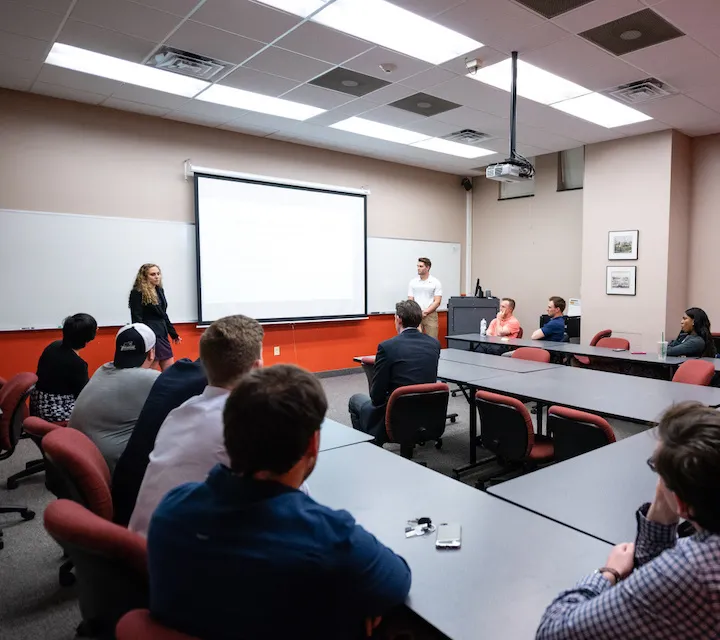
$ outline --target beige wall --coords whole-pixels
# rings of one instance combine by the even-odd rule
[[[465,193],[457,176],[341,153],[151,117],[0,89],[0,208],[190,221],[194,219],[192,182],[185,182],[182,163],[190,157],[195,165],[353,187],[367,187],[371,192],[368,202],[368,235],[459,242],[465,245]]]
[[[513,297],[517,302],[516,313],[527,337],[537,328],[540,315],[545,312],[549,295],[559,295],[565,298],[579,297],[581,280],[581,247],[583,216],[583,190],[557,192],[557,153],[536,157],[535,195],[531,197],[498,201],[498,183],[481,177],[474,180],[473,216],[473,266],[472,281],[479,277],[483,288],[490,288],[494,295]]]

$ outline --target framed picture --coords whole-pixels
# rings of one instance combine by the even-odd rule
[[[610,231],[608,243],[608,260],[638,260],[638,242],[639,230],[626,230],[624,231]]]
[[[633,266],[608,266],[606,280],[606,294],[611,295],[625,295],[632,296],[636,295],[636,273],[637,267]]]

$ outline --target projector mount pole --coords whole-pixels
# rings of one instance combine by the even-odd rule
[[[517,109],[517,68],[518,52],[514,50],[511,54],[512,70],[511,97],[510,130],[510,160],[516,160],[516,131]]]

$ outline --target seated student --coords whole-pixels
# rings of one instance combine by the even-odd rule
[[[518,337],[520,330],[520,324],[513,314],[515,307],[515,301],[510,298],[502,298],[499,307],[499,311],[496,317],[491,322],[486,332],[488,336],[514,338]],[[488,343],[481,343],[476,346],[475,351],[496,355],[501,355],[509,349],[507,345]]]
[[[111,474],[131,435],[138,417],[152,386],[159,375],[159,371],[151,369],[154,359],[155,334],[145,324],[136,323],[123,326],[117,333],[114,360],[101,366],[95,373],[78,397],[68,426],[83,432],[94,442],[107,462]]]
[[[97,321],[89,314],[79,313],[65,318],[62,329],[63,339],[53,342],[45,348],[38,362],[37,373],[38,380],[30,396],[30,414],[51,422],[64,422],[69,420],[77,398],[88,382],[88,364],[80,357],[79,352],[96,337]]]
[[[716,353],[715,345],[712,337],[710,321],[706,313],[701,308],[688,308],[682,318],[681,323],[681,332],[676,339],[669,343],[667,349],[667,355],[672,356],[707,357],[715,357]]]
[[[406,562],[360,526],[349,513],[324,507],[297,489],[315,467],[327,403],[321,384],[313,374],[291,365],[278,365],[264,369],[256,369],[242,378],[228,398],[224,412],[224,437],[231,467],[215,465],[205,482],[185,484],[172,490],[161,502],[151,520],[148,537],[148,559],[151,615],[162,624],[205,640],[228,640],[238,638],[312,638],[316,640],[341,640],[364,637],[364,619],[379,617],[407,599],[412,576]]]
[[[535,331],[531,337],[534,340],[563,341],[565,333],[565,320],[563,313],[566,307],[566,303],[564,299],[558,296],[554,296],[549,299],[547,310],[547,315],[551,318],[543,327]]]
[[[387,440],[385,428],[385,413],[387,401],[394,390],[402,386],[436,382],[440,349],[438,340],[420,332],[418,328],[422,319],[422,310],[416,301],[407,300],[396,303],[395,326],[398,335],[379,344],[374,367],[374,374],[369,397],[365,394],[354,394],[349,401],[349,411],[353,427],[375,437],[375,443],[381,445]]]
[[[186,357],[177,361],[163,372],[156,380],[141,411],[129,441],[116,466],[112,477],[113,519],[115,523],[127,527],[149,462],[149,457],[154,447],[159,429],[170,412],[192,397],[200,395],[207,385],[207,378],[199,358],[194,362]]]
[[[169,413],[159,430],[129,523],[130,530],[146,535],[152,513],[168,491],[184,483],[202,481],[217,463],[230,464],[224,445],[222,415],[228,395],[239,379],[253,368],[262,367],[262,344],[264,333],[262,326],[254,319],[241,315],[235,315],[222,318],[212,323],[205,331],[200,340],[200,357],[209,382],[203,392]]]
[[[573,588],[560,594],[545,612],[536,635],[538,640],[670,639],[681,640],[718,638],[720,623],[720,500],[720,412],[696,402],[685,402],[672,407],[662,416],[658,429],[659,443],[648,463],[659,475],[654,502],[641,506],[636,515],[638,530],[635,544],[620,544],[612,550],[605,566],[584,578]],[[678,539],[677,531],[679,516],[694,524],[695,535]]]

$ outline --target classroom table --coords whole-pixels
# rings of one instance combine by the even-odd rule
[[[535,401],[544,404],[556,404],[600,414],[611,417],[649,424],[655,424],[664,410],[673,404],[687,400],[695,400],[712,407],[720,406],[720,389],[716,388],[572,367],[562,367],[556,369],[520,375],[516,374],[469,381],[474,387],[520,398],[524,401]]]
[[[445,360],[450,361],[518,373],[528,373],[550,369],[564,367],[562,365],[525,360],[518,358],[513,358],[456,349],[442,349],[440,356],[441,361]]]
[[[337,422],[329,419],[325,419],[321,426],[320,451],[325,451],[366,442],[372,440],[372,436]]]
[[[655,428],[593,451],[489,488],[488,492],[523,508],[611,544],[634,541],[636,532],[635,512],[640,505],[653,499],[658,476],[645,464],[657,445],[657,429]]]
[[[361,525],[406,559],[413,573],[412,589],[406,603],[415,613],[453,640],[492,638],[527,640],[533,637],[543,611],[560,591],[572,587],[576,581],[604,564],[611,546],[474,489],[371,444],[359,444],[322,453],[309,480],[313,498],[331,508],[348,510]],[[404,530],[408,519],[429,516],[434,523],[456,522],[462,525],[462,549],[436,551],[435,534],[405,539]]]

